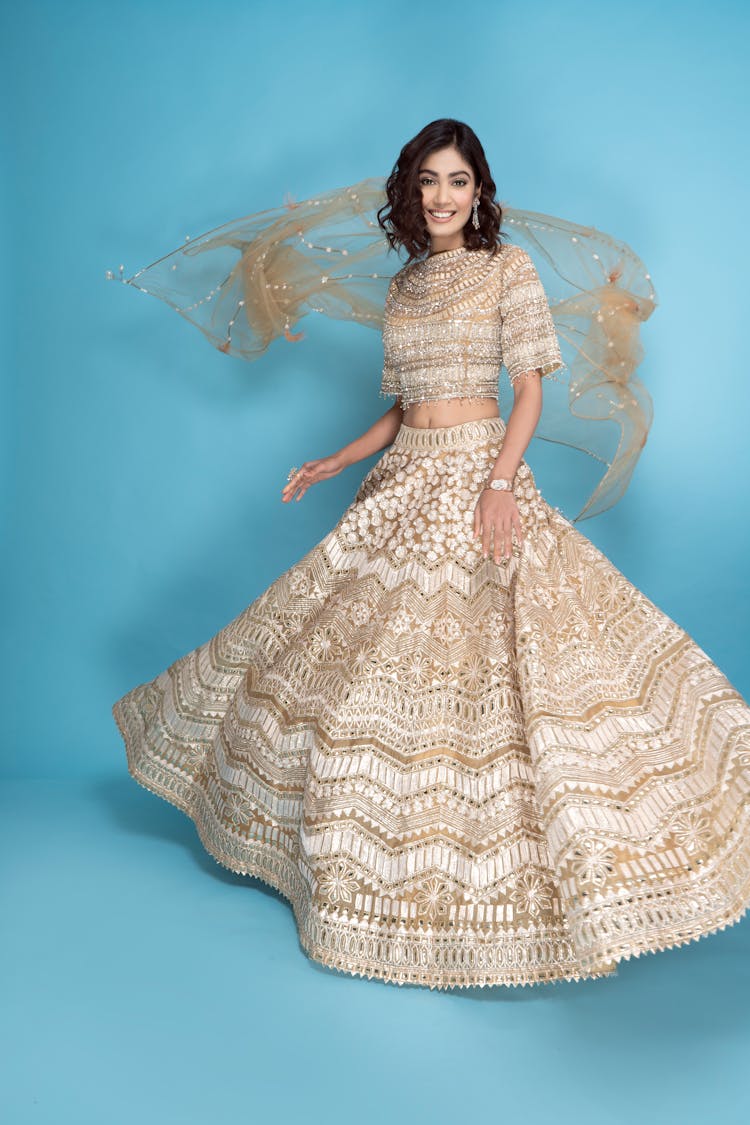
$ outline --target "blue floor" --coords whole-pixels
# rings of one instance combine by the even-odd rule
[[[96,779],[4,782],[0,802],[3,868],[0,1120],[6,1125],[183,1125],[246,1122],[355,1122],[551,1121],[581,1125],[740,1123],[750,1115],[747,1069],[750,1045],[750,919],[688,946],[622,963],[616,978],[527,988],[438,991],[354,978],[316,964],[299,947],[291,906],[263,883],[228,873],[204,852],[190,819],[121,773]]]

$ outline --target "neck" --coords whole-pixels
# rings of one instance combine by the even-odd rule
[[[437,253],[465,248],[465,245],[462,233],[457,234],[443,239],[439,237],[431,239],[429,251],[430,256]]]
[[[460,246],[446,246],[440,250],[436,250],[432,245],[425,261],[432,258],[451,258],[456,257],[465,250],[467,250],[467,246],[462,243]]]
[[[450,247],[436,248],[431,246],[426,259],[437,257],[458,255],[461,252],[466,250],[467,248],[464,243],[456,246]]]

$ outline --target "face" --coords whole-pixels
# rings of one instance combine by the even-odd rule
[[[480,193],[480,188],[469,164],[453,145],[428,153],[419,169],[419,183],[421,188],[423,211],[433,250],[447,249],[464,245],[463,229],[471,216],[473,201]]]

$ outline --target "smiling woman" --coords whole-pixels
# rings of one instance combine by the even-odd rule
[[[426,252],[433,253],[465,246],[470,250],[497,245],[502,218],[502,208],[495,199],[496,187],[483,149],[476,135],[467,125],[450,119],[441,119],[431,123],[404,145],[386,182],[387,203],[378,211],[378,218],[392,247],[404,246],[412,259]]]
[[[430,163],[436,166],[432,168],[422,167],[419,171],[419,183],[422,190],[422,204],[428,228],[431,232],[432,253],[455,248],[463,245],[463,229],[467,224],[470,212],[474,211],[474,226],[479,228],[478,207],[482,185],[475,185],[473,172],[463,169],[445,170],[460,158],[460,154],[454,146],[449,146],[430,155]]]
[[[287,502],[376,451],[384,452],[331,532],[218,634],[113,705],[134,779],[191,815],[208,852],[233,871],[259,876],[286,896],[293,906],[303,948],[315,959],[348,973],[437,987],[521,984],[613,974],[620,960],[683,943],[737,921],[750,904],[750,707],[701,648],[542,496],[524,455],[542,409],[542,386],[562,369],[562,354],[547,295],[529,252],[500,238],[501,212],[483,149],[467,124],[441,118],[402,148],[377,216],[391,249],[406,249],[410,260],[390,278],[383,314],[384,363],[381,390],[397,400],[365,433],[334,453],[293,470],[281,497]],[[621,430],[639,450],[644,427],[642,403],[629,384],[637,352],[637,326],[653,306],[653,290],[638,258],[608,237],[539,216],[528,220],[529,235],[586,247],[585,267],[597,281],[577,288],[557,323],[585,329],[570,399],[589,399],[592,417],[622,416]],[[317,292],[356,283],[364,276],[348,256],[339,276],[331,262],[335,244],[307,238],[321,200],[262,226],[256,239],[231,226],[188,250],[240,245],[241,308],[248,324],[264,328]],[[331,226],[361,203],[357,190],[323,200]],[[505,364],[515,398],[507,426],[497,411],[498,375]],[[286,243],[290,234],[325,260],[325,272]]]

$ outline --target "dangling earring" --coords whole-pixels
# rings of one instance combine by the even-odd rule
[[[478,213],[479,198],[475,196],[473,203],[472,225],[475,229],[479,229],[480,223]]]

